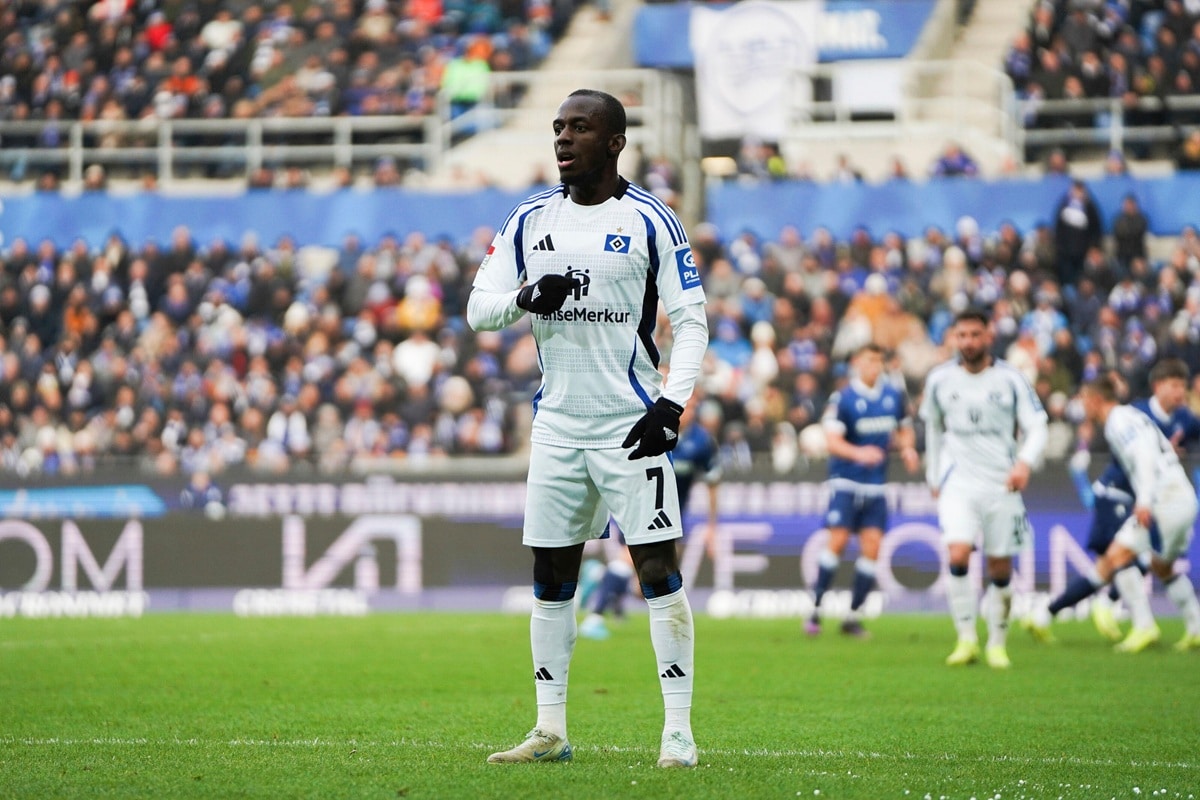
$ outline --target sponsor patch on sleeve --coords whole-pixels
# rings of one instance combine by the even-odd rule
[[[481,261],[478,269],[481,271],[487,266],[491,259],[491,258],[495,251],[495,244],[489,245],[489,247]]]
[[[683,290],[700,287],[702,284],[698,268],[696,264],[692,250],[688,247],[675,252],[675,257],[681,283]]]

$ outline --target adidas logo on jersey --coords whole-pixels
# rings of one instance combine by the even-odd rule
[[[555,249],[550,235],[549,234],[532,247],[532,251],[554,251]]]
[[[671,521],[664,511],[660,510],[658,514],[648,527],[647,530],[659,530],[671,527],[673,523]]]
[[[686,673],[676,664],[672,664],[667,670],[662,673],[660,677],[665,678],[679,678],[686,677]]]

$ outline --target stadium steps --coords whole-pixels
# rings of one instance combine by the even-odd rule
[[[555,183],[557,176],[552,146],[551,120],[560,103],[574,89],[587,87],[579,85],[579,73],[633,67],[632,34],[634,18],[641,4],[639,0],[610,0],[611,18],[604,19],[593,4],[580,7],[564,34],[537,69],[545,77],[531,88],[520,104],[520,112],[502,127],[478,134],[452,148],[446,155],[440,168],[429,180],[429,185],[451,187],[471,183],[481,176],[494,185],[509,188],[523,188],[529,186],[533,177],[539,173]],[[623,160],[623,172],[632,173],[634,165]],[[551,76],[563,75],[561,81]]]
[[[951,129],[959,125],[972,131],[969,140],[961,143],[980,161],[985,172],[993,173],[1001,169],[1005,160],[1016,155],[1009,152],[997,123],[995,111],[1002,110],[995,82],[978,79],[987,71],[1003,72],[1003,61],[1014,36],[1026,25],[1033,4],[1027,0],[978,0],[971,16],[966,25],[960,28],[947,57],[961,67],[933,82],[930,97],[962,96],[968,101],[964,106],[936,105],[928,107],[928,118],[946,122]]]
[[[980,0],[964,26],[956,25],[956,4],[951,0],[940,1],[909,58],[919,62],[943,62],[955,65],[942,75],[910,78],[907,95],[913,99],[906,116],[912,124],[907,131],[863,129],[841,139],[815,139],[790,143],[784,154],[795,164],[803,163],[816,180],[827,179],[838,156],[843,155],[870,180],[884,180],[890,175],[892,159],[899,159],[913,178],[924,178],[949,141],[956,141],[979,162],[983,173],[990,176],[1022,170],[1021,160],[1005,140],[1000,124],[1001,100],[997,82],[1011,38],[1024,26],[1032,4],[1031,0]]]

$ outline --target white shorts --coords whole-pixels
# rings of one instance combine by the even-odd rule
[[[573,449],[533,443],[531,449],[524,524],[523,544],[538,547],[565,547],[601,537],[605,533],[610,513],[618,524],[627,544],[644,544],[680,538],[682,534],[681,513],[674,471],[667,455],[629,461],[627,449]]]
[[[1161,546],[1156,553],[1164,560],[1173,561],[1188,551],[1191,542],[1198,511],[1198,505],[1195,492],[1190,484],[1173,482],[1162,486],[1158,499],[1151,510],[1161,537]],[[1130,515],[1114,537],[1114,541],[1139,556],[1152,548],[1149,530],[1138,523],[1135,516]]]
[[[944,541],[948,544],[967,544],[977,547],[981,544],[984,555],[990,557],[1013,557],[1032,540],[1032,532],[1022,497],[1019,492],[983,493],[964,491],[947,484],[938,495],[938,518]]]

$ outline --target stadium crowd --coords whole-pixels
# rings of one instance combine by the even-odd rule
[[[3,146],[55,148],[66,145],[62,120],[115,121],[145,119],[241,119],[266,116],[421,115],[432,112],[439,91],[460,111],[481,99],[490,72],[528,69],[543,58],[576,9],[573,0],[500,2],[485,0],[333,0],[257,3],[229,0],[156,3],[118,0],[83,3],[60,0],[13,0],[0,7],[0,121],[44,123],[37,134],[13,133]],[[119,146],[132,144],[115,129],[96,145]]]
[[[1200,108],[1165,105],[1139,106],[1139,100],[1195,96],[1200,86],[1200,6],[1183,0],[1042,0],[1033,7],[1027,28],[1017,33],[1004,60],[1004,68],[1026,106],[1026,126],[1087,129],[1107,126],[1107,111],[1084,110],[1043,115],[1039,109],[1042,100],[1120,99],[1127,126],[1173,126],[1180,130],[1200,124]]]
[[[216,473],[240,465],[273,472],[298,467],[334,472],[360,457],[418,459],[455,454],[495,454],[519,451],[539,373],[536,349],[527,327],[474,335],[464,323],[465,296],[494,232],[481,228],[467,242],[431,241],[419,233],[365,242],[349,236],[338,249],[314,247],[287,237],[266,245],[248,233],[239,243],[198,242],[181,226],[168,244],[130,243],[115,235],[99,249],[10,239],[0,257],[0,471],[50,475],[98,469],[109,458],[134,460],[159,473]],[[926,370],[946,356],[941,339],[954,312],[971,304],[989,309],[997,331],[996,350],[1028,374],[1055,421],[1051,455],[1064,455],[1073,445],[1072,397],[1080,380],[1113,368],[1139,393],[1155,356],[1178,355],[1200,373],[1200,237],[1190,228],[1163,264],[1150,260],[1146,247],[1147,221],[1131,196],[1107,233],[1085,184],[1077,183],[1053,216],[1059,223],[1021,232],[1009,224],[988,232],[966,216],[950,232],[931,227],[914,240],[861,228],[843,242],[824,229],[787,228],[770,242],[745,233],[729,237],[705,223],[691,234],[708,297],[711,343],[699,389],[702,417],[718,433],[723,459],[731,471],[762,461],[784,471],[805,455],[806,432],[820,417],[829,394],[844,377],[844,358],[865,341],[875,341],[894,354],[891,367],[917,393]],[[658,343],[668,352],[669,330]]]

